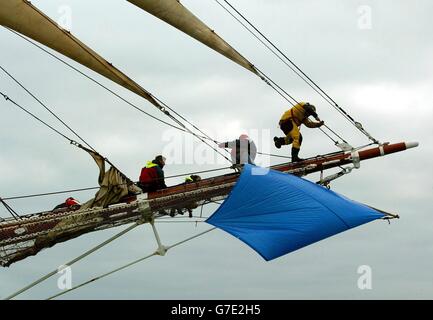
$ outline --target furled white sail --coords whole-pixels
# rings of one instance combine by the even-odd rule
[[[240,65],[258,75],[258,72],[250,62],[240,54],[212,30],[185,7],[177,0],[128,0],[128,1],[169,24],[180,30]]]
[[[154,105],[161,108],[159,104],[148,92],[135,82],[75,37],[69,32],[61,28],[51,19],[39,10],[28,1],[20,0],[0,0],[0,24],[16,31],[72,59],[111,80],[139,95],[150,101]]]

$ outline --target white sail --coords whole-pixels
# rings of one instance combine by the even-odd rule
[[[254,66],[205,24],[192,13],[177,0],[128,0],[128,1],[178,29],[199,41],[228,58],[257,75],[258,73]]]
[[[154,105],[161,108],[158,102],[143,88],[123,73],[108,62],[102,57],[75,37],[69,32],[61,28],[51,19],[39,10],[28,1],[18,0],[0,0],[0,24],[32,39],[68,57],[102,75],[148,100]]]

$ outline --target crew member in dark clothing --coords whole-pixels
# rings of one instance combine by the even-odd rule
[[[147,163],[146,167],[142,168],[138,183],[137,185],[145,192],[153,192],[158,190],[167,188],[165,183],[163,167],[165,166],[165,162],[166,158],[161,155],[157,155],[155,159]]]
[[[246,163],[254,165],[254,161],[257,153],[257,149],[254,141],[250,140],[246,134],[242,134],[238,139],[231,141],[220,143],[218,146],[221,148],[231,148],[231,155],[233,167],[237,167]]]
[[[186,203],[182,209],[182,207],[176,208],[172,208],[170,211],[170,216],[173,217],[176,215],[176,210],[179,215],[184,215],[183,208],[184,208],[188,211],[190,219],[191,218],[193,217],[192,212],[194,208],[195,210],[198,206],[199,205],[195,202],[189,202],[191,203]],[[201,181],[201,177],[198,175],[190,175],[185,178],[185,180],[184,184],[189,184]]]
[[[191,175],[185,178],[185,184],[187,184],[201,181],[201,177],[198,175]],[[195,210],[198,206],[197,202],[192,202],[188,204],[187,203],[186,208],[189,214],[189,218],[191,218],[193,217],[192,213],[194,208]]]

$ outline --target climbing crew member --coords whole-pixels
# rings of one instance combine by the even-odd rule
[[[237,167],[246,163],[254,165],[254,161],[257,153],[257,149],[254,141],[250,140],[247,134],[243,134],[237,139],[232,141],[221,143],[218,146],[221,148],[231,148],[231,156],[233,167]]]
[[[158,190],[167,188],[165,181],[163,167],[165,166],[165,162],[166,158],[161,155],[157,155],[155,159],[147,163],[146,167],[142,168],[138,183],[136,184],[145,192],[153,192]]]
[[[324,125],[324,121],[321,121],[316,112],[316,107],[306,102],[300,102],[292,108],[284,113],[279,122],[279,126],[286,136],[284,137],[274,137],[274,141],[276,148],[281,148],[282,145],[287,145],[292,144],[292,149],[291,153],[292,157],[292,162],[304,161],[298,157],[302,141],[302,135],[300,132],[300,126],[303,124],[310,128],[318,128]],[[313,116],[318,122],[315,122],[308,119],[309,116]]]

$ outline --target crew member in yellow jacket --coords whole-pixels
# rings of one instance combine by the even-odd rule
[[[298,162],[304,160],[299,158],[299,153],[302,142],[302,135],[300,132],[300,126],[303,124],[310,128],[320,128],[325,122],[321,121],[316,112],[316,107],[306,102],[300,102],[292,108],[284,113],[279,122],[279,126],[286,136],[284,137],[274,137],[274,142],[276,147],[280,149],[282,145],[288,145],[292,144],[292,149],[291,153],[293,162]],[[313,116],[317,121],[317,123],[308,119],[309,116]]]

